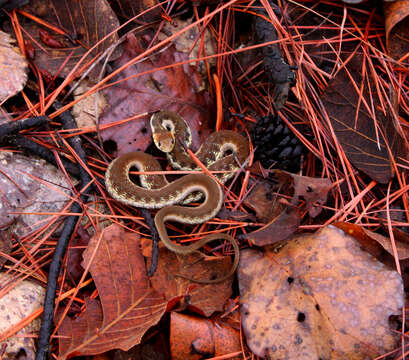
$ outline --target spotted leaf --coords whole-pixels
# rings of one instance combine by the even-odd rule
[[[391,350],[396,346],[397,336],[388,322],[390,315],[399,314],[403,303],[403,290],[401,277],[361,249],[357,241],[340,230],[330,226],[314,234],[299,236],[290,241],[279,252],[250,250],[242,251],[239,269],[239,283],[241,296],[243,327],[249,347],[255,354],[273,359],[372,359]]]

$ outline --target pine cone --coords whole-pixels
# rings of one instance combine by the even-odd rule
[[[260,162],[264,168],[278,168],[295,172],[299,170],[301,157],[305,149],[303,145],[277,114],[277,116],[270,115],[265,117],[260,117],[252,130],[252,137],[253,143],[256,148],[255,153],[255,159],[260,161]]]

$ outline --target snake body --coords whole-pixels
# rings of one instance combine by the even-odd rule
[[[235,256],[232,267],[226,275],[217,279],[205,280],[194,279],[179,275],[190,280],[204,284],[221,282],[228,278],[234,273],[239,261],[239,248],[237,242],[228,234],[212,234],[188,246],[183,246],[175,244],[170,240],[164,223],[169,220],[190,224],[202,223],[214,217],[221,208],[223,201],[223,192],[217,181],[210,176],[202,173],[189,174],[169,183],[164,175],[140,175],[141,187],[130,180],[129,171],[134,165],[140,172],[160,171],[161,167],[157,160],[150,155],[142,152],[133,152],[118,157],[109,164],[105,176],[106,188],[113,198],[128,205],[146,208],[160,208],[155,217],[155,223],[161,240],[168,249],[179,254],[186,255],[196,251],[207,243],[217,239],[225,239],[231,242],[234,248]],[[198,170],[198,168],[186,152],[185,147],[190,145],[191,141],[190,129],[181,117],[171,112],[162,111],[153,115],[151,119],[151,125],[155,144],[161,150],[166,152],[172,165],[178,169]],[[248,141],[236,132],[224,130],[212,134],[208,142],[202,146],[195,155],[211,170],[229,170],[219,175],[219,180],[223,182],[232,177],[239,166],[236,160],[241,164],[247,158],[249,151]],[[198,193],[204,196],[205,200],[201,205],[194,207],[178,206],[179,203],[186,203],[187,198],[197,198]],[[229,151],[233,153],[226,155],[225,151]]]

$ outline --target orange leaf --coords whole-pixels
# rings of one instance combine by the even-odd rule
[[[184,315],[172,312],[171,317],[170,341],[172,360],[184,359],[183,360],[210,358],[237,352],[241,351],[240,340],[240,333],[225,323],[220,322],[216,322],[206,319],[197,318],[192,316]],[[242,358],[238,356],[234,358]]]
[[[144,261],[139,248],[139,238],[135,233],[127,232],[117,225],[112,225],[93,237],[83,255],[85,265],[92,261],[89,269],[99,293],[100,301],[93,299],[86,299],[86,311],[74,320],[65,317],[59,330],[60,359],[75,356],[99,354],[115,348],[126,350],[139,343],[145,332],[159,321],[166,309],[166,302],[150,288],[146,274]]]
[[[175,274],[180,274],[191,277],[203,279],[209,279],[221,277],[231,269],[231,261],[230,257],[213,257],[211,261],[206,261],[202,255],[195,253],[185,256],[179,256],[172,252],[166,249],[161,249],[160,252],[157,271],[151,279],[152,287],[159,293],[163,293],[172,307],[174,302],[179,301],[181,306],[178,310],[182,310],[187,308],[205,316],[210,316],[214,311],[223,311],[223,306],[232,293],[232,287],[233,277],[220,283],[210,284],[201,284],[195,283],[183,278],[175,276]]]

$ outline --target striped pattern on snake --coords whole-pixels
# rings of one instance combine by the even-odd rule
[[[234,261],[231,269],[225,276],[215,279],[201,280],[179,275],[192,281],[205,284],[221,282],[230,277],[237,267],[239,259],[239,245],[229,234],[212,234],[188,246],[183,246],[173,243],[168,236],[165,225],[166,220],[172,220],[184,223],[193,224],[202,223],[214,217],[221,208],[223,200],[223,192],[217,181],[208,175],[201,173],[186,175],[170,183],[166,179],[164,175],[140,175],[141,187],[130,180],[129,173],[132,166],[136,167],[140,172],[161,171],[160,163],[150,155],[140,152],[133,152],[121,156],[110,163],[105,175],[106,188],[113,198],[126,204],[138,207],[149,208],[161,208],[155,217],[155,223],[161,240],[168,249],[176,253],[187,255],[197,250],[209,242],[218,239],[225,239],[232,243],[235,253]],[[194,170],[198,169],[185,150],[184,145],[190,144],[191,140],[190,130],[186,123],[178,115],[168,112],[160,112],[152,115],[151,122],[155,144],[165,149],[172,164],[177,164],[176,168]],[[230,170],[219,176],[220,181],[224,182],[235,174],[231,171],[239,168],[237,161],[241,163],[248,157],[249,147],[244,137],[232,131],[222,131],[211,135],[212,143],[208,142],[200,148],[196,154],[203,163],[211,169],[219,170]],[[176,206],[198,192],[205,196],[204,202],[196,207]],[[225,155],[225,151],[231,151],[232,154]]]

